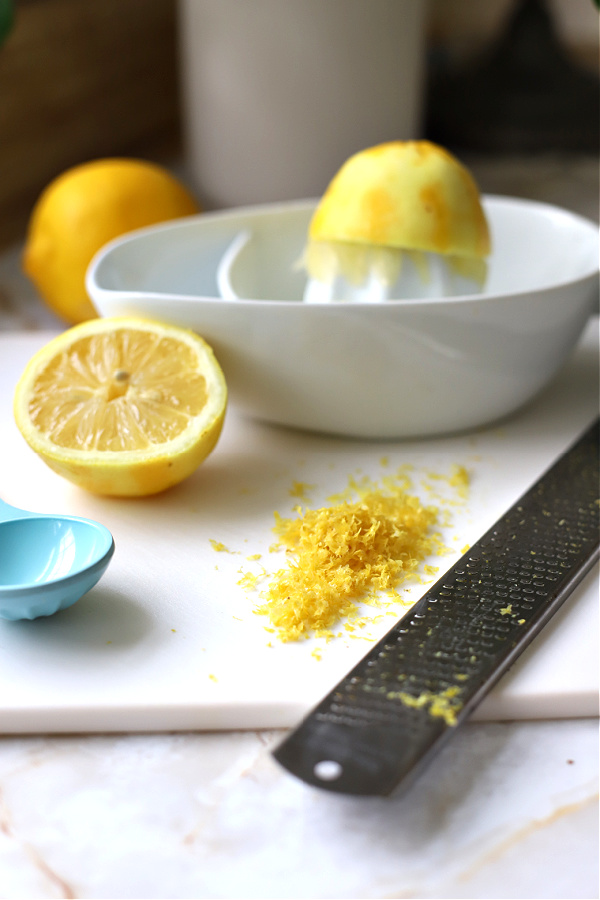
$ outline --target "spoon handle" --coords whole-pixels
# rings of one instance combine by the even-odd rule
[[[0,522],[10,521],[16,519],[31,516],[33,513],[11,506],[0,498]]]

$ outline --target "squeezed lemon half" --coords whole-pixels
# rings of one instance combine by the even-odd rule
[[[14,419],[25,440],[53,471],[93,493],[117,496],[141,496],[158,493],[188,477],[213,450],[221,433],[227,402],[227,390],[224,376],[210,346],[194,332],[154,321],[126,317],[91,320],[64,331],[37,352],[29,362],[16,387],[14,398]]]
[[[328,186],[310,222],[304,262],[310,276],[324,283],[342,275],[352,284],[361,284],[374,272],[376,278],[388,284],[394,284],[406,257],[419,271],[424,281],[428,278],[429,254],[439,255],[454,273],[482,284],[485,280],[487,268],[485,258],[490,252],[490,232],[476,183],[467,168],[445,149],[428,141],[397,141],[377,145],[355,154],[345,162]]]

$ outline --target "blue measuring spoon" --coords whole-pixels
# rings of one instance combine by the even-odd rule
[[[94,521],[78,517],[34,513],[16,508],[0,500],[0,617],[9,620],[32,619],[53,614],[72,605],[95,585],[106,569],[114,552],[114,539],[106,527]]]

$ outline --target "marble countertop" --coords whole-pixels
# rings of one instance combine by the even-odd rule
[[[384,798],[353,798],[312,789],[280,769],[269,753],[285,731],[198,733],[1,736],[0,741],[0,898],[273,898],[546,898],[598,898],[598,720],[577,720],[470,723],[461,728],[409,791]],[[552,201],[598,221],[598,159],[547,158],[531,160],[479,160],[472,165],[483,191]],[[59,328],[63,325],[48,312],[20,271],[21,245],[0,251],[0,331],[16,331]]]

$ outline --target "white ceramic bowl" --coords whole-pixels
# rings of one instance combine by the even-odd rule
[[[598,301],[598,230],[595,224],[554,206],[510,198],[484,197],[484,204],[491,228],[493,247],[485,291],[477,295],[370,303],[302,304],[306,278],[296,265],[302,253],[314,202],[283,203],[204,214],[133,232],[106,245],[93,260],[87,274],[87,287],[100,316],[145,315],[195,329],[211,344],[224,369],[233,406],[254,417],[279,424],[354,437],[395,439],[441,434],[478,427],[507,415],[529,401],[553,378],[573,348]],[[246,230],[252,234],[253,254],[244,266],[244,299],[222,299],[216,276],[227,248]]]

